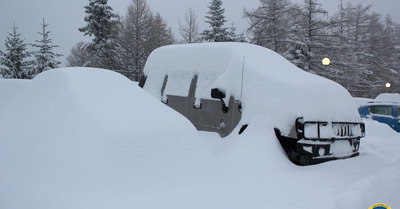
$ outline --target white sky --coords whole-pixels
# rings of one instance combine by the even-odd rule
[[[83,19],[85,15],[83,7],[88,4],[88,1],[82,0],[0,0],[0,50],[5,51],[4,41],[7,33],[11,32],[14,21],[25,43],[31,43],[41,38],[37,32],[42,30],[40,25],[43,17],[48,25],[49,23],[50,36],[53,40],[54,44],[61,45],[55,51],[64,55],[61,61],[64,61],[70,50],[77,42],[91,40],[78,31],[78,28],[86,25]],[[152,12],[158,12],[167,20],[168,24],[173,30],[177,38],[181,38],[178,32],[178,20],[183,21],[185,12],[189,8],[195,9],[200,27],[200,31],[204,30],[207,26],[204,22],[210,0],[146,0]],[[225,15],[229,25],[233,22],[237,28],[237,32],[243,32],[247,29],[247,24],[246,20],[242,18],[243,12],[243,8],[250,9],[256,8],[259,4],[259,0],[223,0],[223,6],[225,9]],[[354,4],[362,2],[366,5],[373,4],[373,11],[383,15],[390,14],[396,22],[400,23],[400,0],[343,0],[344,3],[351,2]],[[109,4],[117,14],[124,15],[127,7],[131,0],[109,0]],[[340,0],[320,0],[331,16],[336,10]],[[294,2],[302,4],[303,0],[290,0]]]

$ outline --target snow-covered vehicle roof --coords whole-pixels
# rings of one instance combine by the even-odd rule
[[[353,98],[355,102],[357,107],[359,107],[366,104],[370,102],[373,102],[373,99],[367,98],[357,97],[355,97]]]
[[[360,118],[351,96],[346,89],[334,82],[316,75],[305,72],[289,62],[281,56],[270,50],[254,45],[239,43],[211,43],[205,44],[174,45],[157,49],[149,57],[145,67],[144,74],[148,77],[144,89],[156,97],[160,98],[164,76],[168,75],[168,81],[176,85],[169,85],[164,91],[162,97],[169,94],[187,96],[191,80],[196,74],[198,78],[195,96],[197,101],[203,98],[210,99],[210,92],[212,88],[224,89],[226,94],[225,101],[232,96],[237,100],[241,99],[243,110],[242,120],[249,123],[255,115],[261,115],[274,121],[278,127],[282,127],[282,131],[288,132],[289,124],[297,117],[303,116],[305,120],[314,121],[322,120],[359,122]],[[241,89],[243,69],[243,89]]]
[[[399,94],[391,93],[383,93],[381,94],[380,94],[376,97],[374,101],[377,102],[385,102],[396,103],[400,103],[400,96]]]

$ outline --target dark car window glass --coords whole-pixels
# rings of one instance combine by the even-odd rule
[[[398,116],[399,118],[400,116],[400,108],[397,108]]]
[[[392,107],[390,106],[370,106],[369,109],[370,113],[373,114],[386,115],[391,116],[392,114]]]

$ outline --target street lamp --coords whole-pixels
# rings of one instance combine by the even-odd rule
[[[324,66],[325,70],[327,70],[327,67],[330,63],[330,59],[326,57],[322,59],[322,63]]]
[[[390,88],[391,86],[391,82],[390,84],[389,82],[385,84],[385,86],[386,88]]]
[[[331,62],[329,58],[325,57],[327,58],[323,58],[322,63],[324,66],[328,66],[330,63]]]

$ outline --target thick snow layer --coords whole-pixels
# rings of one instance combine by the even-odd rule
[[[379,95],[375,98],[375,101],[382,102],[393,102],[400,103],[400,95],[398,94],[388,93],[384,93]]]
[[[31,81],[11,80],[0,80],[0,209],[56,209],[161,208],[185,209],[190,208],[233,208],[237,209],[258,208],[304,209],[323,208],[329,209],[344,208],[365,209],[376,203],[386,203],[392,208],[400,208],[398,197],[400,193],[400,134],[383,124],[366,119],[366,137],[361,141],[360,156],[350,159],[333,161],[313,166],[299,167],[289,162],[270,128],[264,127],[265,123],[254,122],[240,135],[234,134],[222,139],[216,133],[199,132],[182,116],[170,109],[119,74],[107,70],[80,68],[67,68],[44,72]]]
[[[353,100],[354,98],[354,102],[355,102],[357,107],[359,107],[366,104],[370,102],[372,102],[375,100],[368,98],[354,97]]]
[[[232,95],[236,100],[242,99],[243,108],[242,123],[252,123],[256,117],[272,120],[274,126],[280,128],[284,134],[288,134],[297,117],[303,117],[305,121],[312,121],[361,122],[359,114],[350,94],[341,86],[334,82],[299,69],[277,53],[262,47],[243,43],[203,43],[199,44],[175,45],[162,47],[152,52],[146,64],[144,72],[148,77],[144,89],[160,100],[161,88],[165,75],[169,75],[167,86],[162,96],[165,100],[166,95],[188,96],[188,85],[194,76],[198,76],[197,86],[195,96],[198,103],[202,98],[209,99],[212,87],[226,90],[225,104]],[[242,89],[242,77],[243,79],[243,92]]]
[[[31,203],[39,208],[73,208],[73,201],[69,203],[70,194],[60,200],[64,192],[78,193],[70,198],[76,198],[87,193],[91,195],[96,191],[102,193],[114,192],[134,194],[163,189],[164,185],[187,184],[202,176],[205,169],[205,160],[209,160],[211,156],[202,144],[195,128],[183,117],[153,98],[129,80],[116,73],[100,69],[67,68],[49,71],[39,75],[29,82],[0,80],[1,91],[0,148],[0,208],[31,208]],[[59,195],[55,200],[52,195]]]

